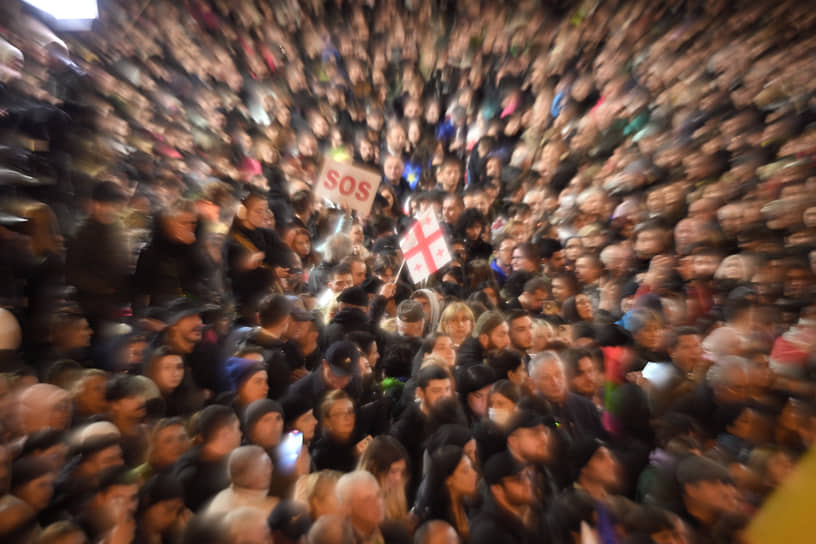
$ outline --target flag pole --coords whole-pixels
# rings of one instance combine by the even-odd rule
[[[394,277],[394,281],[396,284],[399,280],[399,278],[407,260],[403,258],[403,260],[399,268]]]

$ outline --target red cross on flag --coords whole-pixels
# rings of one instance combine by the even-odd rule
[[[403,236],[399,242],[411,279],[415,284],[420,282],[444,266],[452,260],[443,232],[433,211],[430,209],[417,218],[417,220]]]

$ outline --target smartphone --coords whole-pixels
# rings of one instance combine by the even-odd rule
[[[286,474],[291,474],[294,468],[303,446],[303,436],[301,432],[297,430],[293,430],[285,435],[278,448],[278,465],[277,469]]]

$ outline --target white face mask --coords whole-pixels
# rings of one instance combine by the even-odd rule
[[[504,409],[488,408],[488,415],[489,419],[495,423],[500,426],[506,425],[513,413],[509,410]]]

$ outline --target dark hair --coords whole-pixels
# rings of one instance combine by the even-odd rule
[[[282,321],[291,311],[291,303],[284,295],[276,294],[272,294],[262,298],[259,304],[259,309],[258,313],[261,326],[271,326],[276,325]]]
[[[527,281],[524,285],[523,290],[524,293],[534,293],[539,290],[546,290],[549,288],[549,284],[546,280],[539,276],[536,276]]]
[[[351,263],[342,261],[334,267],[331,272],[331,276],[334,277],[340,275],[352,274]]]
[[[47,450],[52,447],[62,443],[63,437],[61,431],[49,428],[32,433],[25,439],[20,456],[25,457],[40,451]]]
[[[133,475],[128,467],[122,465],[120,466],[110,467],[102,471],[99,476],[98,492],[104,492],[109,488],[115,486],[130,485],[134,485],[138,483],[135,475]]]
[[[500,379],[491,386],[490,395],[495,393],[500,394],[516,404],[520,401],[522,394],[521,388],[516,384],[507,379]]]
[[[403,459],[408,463],[410,462],[409,456],[404,446],[396,439],[389,435],[379,435],[373,439],[361,457],[359,463],[358,468],[367,470],[379,479],[382,475],[387,474],[392,464]],[[410,473],[410,466],[407,472]]]
[[[135,377],[127,374],[118,374],[113,377],[107,382],[105,396],[106,400],[110,402],[142,395],[143,391],[142,386]]]
[[[671,349],[675,348],[681,336],[700,336],[699,330],[694,327],[688,326],[684,326],[682,327],[678,327],[670,330],[667,336],[667,349]]]
[[[487,365],[493,368],[497,378],[500,380],[507,379],[509,373],[519,368],[523,363],[522,354],[514,350],[505,349],[494,355],[488,358]]]
[[[194,416],[194,430],[193,434],[199,436],[202,442],[206,443],[213,439],[216,434],[222,429],[238,419],[238,417],[230,407],[222,405],[210,405],[203,409]]]
[[[596,364],[591,352],[589,350],[581,348],[571,348],[562,354],[562,360],[564,361],[564,365],[568,378],[571,379],[580,373],[579,363],[582,359],[587,358],[591,359],[594,365]]]
[[[432,380],[441,380],[450,379],[450,374],[443,368],[437,365],[432,364],[421,369],[417,374],[417,388],[421,389],[425,389]]]

